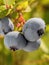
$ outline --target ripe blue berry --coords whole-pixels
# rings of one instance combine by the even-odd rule
[[[41,39],[41,37],[44,33],[46,25],[45,24],[44,20],[43,20],[40,18],[32,18],[30,19],[25,23],[23,27],[23,31],[22,31],[24,35],[27,40],[32,42],[38,40],[40,37]]]
[[[5,34],[4,43],[5,47],[7,47],[9,49],[18,50],[16,49],[21,49],[25,47],[27,42],[26,41],[26,40],[23,35],[22,33],[21,35],[21,33],[17,31],[12,31],[14,32],[9,32],[6,36]]]
[[[6,18],[0,19],[0,35],[3,34],[1,35],[5,35],[9,32],[14,30],[14,26],[12,22],[9,18],[5,17]]]
[[[28,42],[28,44],[22,49],[25,51],[29,52],[37,50],[40,46],[40,42],[41,44],[40,40],[38,40],[34,42]]]

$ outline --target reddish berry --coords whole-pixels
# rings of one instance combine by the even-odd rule
[[[21,22],[25,22],[25,20],[21,13],[19,15],[19,21]]]
[[[19,23],[18,22],[16,26],[19,27],[22,25]]]

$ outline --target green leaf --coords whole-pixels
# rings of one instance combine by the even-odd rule
[[[0,0],[0,5],[4,4],[3,3],[3,0]]]
[[[23,12],[23,16],[25,20],[27,20],[31,18],[32,14],[31,12]]]
[[[3,0],[5,5],[10,5],[14,4],[15,0]]]
[[[5,10],[1,12],[0,13],[0,18],[2,18],[8,15],[10,12],[9,10]]]
[[[7,10],[5,6],[0,6],[0,18],[2,18],[6,16],[10,13],[11,9],[8,10],[8,8]]]
[[[0,12],[6,9],[5,6],[1,5],[3,6],[0,6]]]
[[[46,24],[49,24],[49,9],[45,8],[44,15],[43,19],[45,20]]]
[[[18,2],[17,9],[26,9],[28,6],[28,1],[23,1],[19,3]]]
[[[6,58],[6,63],[7,65],[11,65],[12,63],[12,56],[10,52],[9,54]]]
[[[10,14],[10,17],[14,19],[18,17],[18,13],[16,12],[12,12],[14,13]]]

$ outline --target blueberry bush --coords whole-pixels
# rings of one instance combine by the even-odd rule
[[[46,29],[45,33],[42,37],[41,45],[39,49],[35,51],[31,52],[26,52],[22,50],[12,51],[9,50],[5,48],[4,44],[3,40],[4,42],[4,37],[0,36],[0,65],[49,65],[49,0],[0,0],[0,19],[1,19],[5,17],[10,18],[14,25],[14,30],[21,32],[22,30],[22,28],[26,21],[31,18],[36,17],[40,17],[45,20],[46,25]]]

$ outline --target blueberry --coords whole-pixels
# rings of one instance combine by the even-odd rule
[[[21,33],[17,31],[12,31],[14,32],[9,32],[9,33],[5,35],[4,42],[4,44],[6,48],[15,50],[24,48],[26,46],[27,42],[23,35],[22,33],[21,35]]]
[[[2,23],[0,21],[0,35],[3,35],[4,37],[4,32],[2,30]]]
[[[22,31],[24,35],[27,40],[32,42],[38,40],[40,37],[41,39],[41,37],[44,33],[46,25],[45,24],[44,20],[43,20],[40,18],[32,18],[30,19],[24,24],[23,29]]]
[[[41,41],[39,40],[38,40],[34,42],[28,42],[28,43],[23,49],[24,51],[31,52],[37,50],[40,46]]]
[[[14,30],[14,26],[12,22],[9,18],[5,17],[6,18],[0,19],[0,35],[3,34],[1,35],[5,35],[9,32]]]

